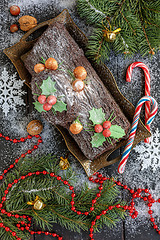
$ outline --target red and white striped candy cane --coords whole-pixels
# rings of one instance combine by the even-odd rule
[[[127,82],[131,82],[131,78],[132,72],[135,67],[139,67],[143,69],[145,77],[145,96],[150,96],[150,75],[148,67],[143,63],[141,62],[135,62],[131,64],[128,68],[126,74],[126,80]],[[146,102],[145,105],[145,124],[146,128],[150,131],[150,125],[147,124],[147,122],[150,112],[150,102]],[[147,138],[143,141],[147,143],[151,142],[150,141],[150,138]]]
[[[148,121],[147,119],[147,124],[151,124],[155,117],[157,113],[158,107],[156,100],[152,97],[150,96],[145,96],[140,99],[135,110],[135,114],[134,114],[132,126],[128,140],[122,155],[122,157],[118,167],[118,171],[119,173],[123,173],[125,169],[126,163],[127,161],[132,148],[133,143],[135,138],[136,133],[139,120],[140,116],[141,109],[143,104],[147,102],[153,103],[152,104],[152,110],[149,114]]]

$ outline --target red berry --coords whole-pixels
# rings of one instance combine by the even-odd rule
[[[111,127],[111,122],[109,121],[105,121],[103,124],[103,128],[108,129]]]
[[[40,104],[44,104],[46,101],[46,96],[45,95],[41,95],[38,97],[38,101]]]
[[[99,197],[102,195],[99,193],[97,193],[96,196]]]
[[[103,129],[102,125],[98,124],[97,125],[96,124],[94,128],[96,133],[100,133],[104,130]]]
[[[120,208],[121,206],[122,205],[118,204],[117,203],[116,208]]]
[[[20,8],[18,6],[14,5],[10,7],[10,13],[15,16],[19,15],[20,11]]]
[[[13,33],[18,31],[18,25],[16,24],[12,24],[10,27],[10,31]]]
[[[156,229],[159,227],[156,225],[154,225],[153,228]]]
[[[51,105],[52,105],[56,104],[57,100],[57,98],[55,96],[51,95],[47,98],[47,103]]]
[[[110,137],[111,133],[112,132],[108,129],[105,129],[103,132],[103,136],[106,137]]]
[[[147,193],[150,191],[147,189],[144,190],[146,194]]]
[[[80,215],[81,215],[81,211],[77,211],[77,214]]]
[[[104,215],[108,212],[105,210],[103,210],[102,213]]]
[[[53,177],[56,175],[54,173],[50,173],[50,176]]]
[[[46,102],[43,106],[43,108],[45,111],[49,111],[52,107],[53,106],[47,103]]]
[[[140,189],[137,189],[137,192],[140,193],[142,192],[142,189],[138,188]]]
[[[76,193],[73,193],[71,195],[73,199],[76,195],[74,194]]]
[[[64,180],[63,182],[66,186],[68,183],[68,181]],[[73,195],[74,195],[74,194],[73,193]]]
[[[156,220],[153,218],[151,218],[150,221],[153,222]]]
[[[72,206],[73,205],[76,203],[73,201],[70,202]]]
[[[89,177],[89,181],[93,181],[93,177]]]

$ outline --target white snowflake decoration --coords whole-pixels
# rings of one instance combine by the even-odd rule
[[[139,155],[138,154],[137,160],[141,161],[142,162],[141,165],[142,166],[141,170],[147,169],[147,168],[151,167],[154,173],[155,172],[157,171],[157,168],[160,168],[160,133],[158,129],[158,127],[153,135],[152,133],[150,144],[144,142],[139,145],[137,145],[134,149]]]
[[[8,113],[12,108],[15,112],[17,106],[20,105],[25,105],[24,101],[22,98],[22,97],[26,92],[21,89],[23,85],[24,81],[20,80],[17,80],[16,73],[15,73],[11,76],[10,77],[5,67],[0,77],[0,106],[2,109],[6,117]]]

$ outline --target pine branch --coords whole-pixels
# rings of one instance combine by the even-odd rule
[[[91,223],[95,218],[97,214],[100,214],[102,210],[111,205],[116,204],[119,195],[119,191],[112,180],[103,184],[103,189],[101,193],[101,197],[96,200],[95,209],[89,216],[82,215],[78,215],[72,211],[70,203],[72,199],[68,188],[54,178],[53,178],[49,174],[45,175],[33,175],[20,181],[14,185],[7,196],[7,199],[3,208],[12,213],[21,215],[25,214],[32,217],[34,223],[38,225],[43,230],[52,230],[52,223],[58,223],[62,226],[70,230],[79,232],[81,229],[86,230],[90,227]],[[55,156],[47,155],[48,156],[36,157],[35,159],[29,158],[21,160],[13,170],[7,174],[6,178],[1,186],[0,190],[1,198],[3,195],[5,190],[10,182],[12,182],[28,172],[28,170],[32,172],[45,170],[49,172],[54,172],[71,183],[76,183],[76,179],[75,174],[70,167],[66,171],[62,171],[59,167],[58,160]],[[75,203],[76,209],[80,211],[88,211],[92,205],[92,201],[98,191],[96,187],[89,189],[86,183],[82,188],[80,192],[76,192]],[[96,231],[97,231],[105,225],[111,227],[125,216],[125,211],[119,208],[110,210],[94,227]],[[10,227],[11,230],[16,232],[18,237],[24,240],[29,238],[29,233],[26,231],[21,231],[15,226],[20,220],[13,217],[8,217],[0,212],[0,221],[4,223],[4,225]],[[31,202],[35,200],[36,196],[39,196],[46,206],[40,211],[36,210],[31,206],[27,205],[28,200]],[[5,231],[2,227],[0,230],[0,239],[7,240],[5,239],[11,240],[16,239],[11,234]]]
[[[160,0],[151,1],[139,0],[122,0],[118,2],[117,1],[89,0],[78,0],[77,6],[80,16],[86,20],[90,24],[94,25],[94,28],[92,34],[89,38],[89,42],[88,47],[87,56],[98,62],[109,58],[110,51],[113,49],[116,54],[126,54],[129,56],[139,51],[143,56],[151,54],[152,56],[159,49],[160,37]],[[121,28],[120,34],[117,34],[116,40],[113,43],[107,42],[104,36],[103,31],[102,21],[105,22],[106,26],[110,31],[114,31],[117,28]],[[108,22],[109,22],[112,28],[113,29],[109,29]]]

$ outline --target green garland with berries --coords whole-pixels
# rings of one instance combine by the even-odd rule
[[[66,170],[62,171],[59,166],[59,161],[56,156],[47,155],[47,156],[32,158],[21,158],[13,170],[8,173],[0,188],[0,201],[4,200],[3,196],[5,190],[10,183],[15,182],[8,195],[3,206],[3,211],[6,211],[18,217],[10,217],[5,214],[0,213],[0,222],[4,224],[6,229],[7,228],[11,229],[20,239],[27,240],[29,239],[28,224],[24,229],[23,224],[27,223],[27,219],[23,219],[24,223],[20,224],[18,216],[22,216],[26,215],[31,217],[34,224],[41,228],[42,232],[46,230],[52,230],[52,223],[57,223],[70,230],[78,232],[81,230],[87,231],[90,227],[92,222],[96,217],[99,214],[110,205],[125,204],[119,199],[120,193],[115,183],[112,179],[106,181],[100,191],[100,196],[95,194],[99,194],[97,187],[89,188],[88,184],[83,184],[80,191],[75,191],[75,200],[74,205],[77,210],[75,213],[71,209],[72,196],[68,190],[68,185],[65,185],[65,181],[70,185],[76,185],[78,179],[75,172],[70,167]],[[94,226],[94,231],[97,231],[105,226],[112,227],[121,219],[123,219],[126,214],[125,209],[117,207],[106,213]],[[0,240],[12,240],[16,238],[2,227],[0,229]],[[34,200],[39,198],[43,207],[38,209],[31,205]],[[94,204],[94,209],[89,211],[93,204],[92,198],[96,197],[97,199]],[[48,172],[53,173],[54,171],[54,175],[60,177],[53,178],[52,174],[44,174]],[[77,212],[86,212],[89,214],[82,215]],[[65,179],[64,183],[60,180]],[[16,180],[21,178],[21,181]]]

